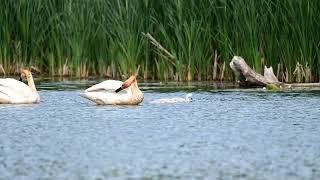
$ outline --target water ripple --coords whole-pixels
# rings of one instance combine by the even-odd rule
[[[145,102],[138,106],[97,106],[78,95],[82,90],[76,89],[53,91],[48,82],[40,92],[42,99],[41,104],[31,105],[0,105],[0,179],[184,179],[320,179],[320,138],[319,134],[320,124],[319,92],[291,92],[271,93],[260,90],[253,91],[233,90],[212,90],[180,89],[173,91],[151,89],[145,90]],[[155,105],[148,103],[155,99],[171,97],[182,97],[192,90],[194,95],[192,103],[164,105]],[[58,88],[51,83],[52,89]]]

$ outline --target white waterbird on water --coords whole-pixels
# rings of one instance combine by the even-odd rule
[[[150,103],[155,104],[167,104],[182,103],[187,103],[192,102],[192,93],[187,93],[189,94],[186,94],[185,98],[179,97],[169,98],[157,99],[150,102]]]
[[[28,70],[21,68],[20,71],[20,81],[11,78],[1,79],[0,80],[0,104],[22,104],[39,103],[40,101],[40,97],[36,89],[32,75],[32,73]],[[22,78],[23,78],[26,77],[27,79],[28,85],[22,82]]]
[[[94,102],[99,105],[137,105],[142,102],[144,98],[143,94],[139,88],[137,82],[136,75],[132,75],[125,81],[124,82],[115,80],[107,80],[93,86],[87,89],[86,89],[84,94],[81,94],[81,96],[86,98]],[[137,71],[138,73],[139,68],[139,66]]]

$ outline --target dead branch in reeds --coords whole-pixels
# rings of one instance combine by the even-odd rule
[[[171,59],[172,59],[176,58],[166,49],[149,33],[145,34],[144,32],[143,35],[149,39],[153,45],[159,49],[160,51],[164,52],[165,55]]]
[[[217,79],[218,71],[217,73],[218,61],[218,54],[216,49],[214,52],[214,58],[213,71],[213,75],[212,79],[215,80]]]

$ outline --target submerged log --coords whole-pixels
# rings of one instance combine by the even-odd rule
[[[236,56],[235,55],[230,63],[230,66],[234,73],[236,77],[236,80],[243,86],[265,86],[268,84],[272,84],[279,85],[281,84],[274,74],[273,71],[272,67],[268,68],[265,65],[264,71],[264,75],[257,73],[249,67],[242,57]]]
[[[287,84],[285,83],[280,87],[284,89],[299,90],[320,90],[320,83],[295,83]]]

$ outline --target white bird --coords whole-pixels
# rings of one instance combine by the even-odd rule
[[[185,97],[186,98],[177,97],[171,98],[157,99],[150,102],[150,103],[155,104],[167,104],[182,103],[187,103],[192,102],[192,93],[188,93]]]
[[[87,89],[86,89],[84,94],[81,94],[81,96],[86,98],[94,102],[99,105],[137,105],[142,102],[144,98],[143,94],[139,88],[137,83],[136,76],[133,75],[128,79],[124,82],[119,81],[115,80],[107,80],[93,86]]]
[[[0,80],[0,104],[22,104],[39,103],[40,101],[40,97],[36,89],[32,75],[30,71],[25,69],[20,68],[20,81],[11,78],[1,79]],[[28,85],[24,84],[26,83],[21,82],[23,77],[27,77]]]

